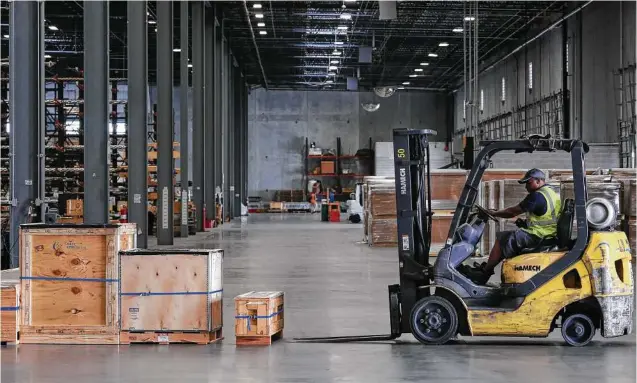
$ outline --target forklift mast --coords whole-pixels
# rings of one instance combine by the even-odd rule
[[[399,129],[393,132],[396,198],[400,288],[402,305],[411,308],[417,300],[417,291],[420,286],[426,285],[433,279],[429,257],[431,242],[432,208],[431,201],[431,182],[429,148],[429,136],[437,134],[432,130],[421,130]]]

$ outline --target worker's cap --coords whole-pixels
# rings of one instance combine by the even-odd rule
[[[523,184],[527,182],[532,178],[539,179],[544,179],[546,178],[544,172],[536,168],[534,168],[527,171],[522,179],[518,180],[519,184]]]

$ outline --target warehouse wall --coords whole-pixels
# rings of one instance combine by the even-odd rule
[[[594,2],[568,21],[568,59],[569,89],[571,93],[571,137],[580,137],[590,143],[610,143],[617,142],[616,113],[613,70],[635,62],[635,2],[610,2]],[[484,111],[479,115],[481,120],[509,111],[514,107],[524,105],[547,96],[562,89],[562,28],[558,27],[533,42],[512,57],[479,77],[479,89],[484,90]],[[462,86],[454,95],[454,127],[456,131],[464,128],[463,113],[464,92]],[[533,62],[533,89],[529,91],[529,64]],[[503,77],[505,81],[505,101],[501,102]],[[579,82],[580,72],[582,81],[581,86]],[[481,94],[478,90],[478,102]],[[579,27],[581,18],[581,32]]]
[[[370,93],[302,91],[269,91],[258,89],[251,92],[249,99],[249,195],[272,196],[271,190],[300,189],[304,164],[303,149],[306,137],[322,148],[336,148],[336,137],[341,137],[343,153],[352,154],[361,148],[367,148],[370,136],[373,142],[391,140],[392,129],[404,127],[436,129],[440,133],[436,139],[444,142],[447,121],[445,114],[445,95],[432,93],[399,92],[388,98],[378,98]],[[379,110],[371,113],[364,110],[359,104],[372,101],[381,103]]]

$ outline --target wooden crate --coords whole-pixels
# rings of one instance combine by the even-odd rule
[[[81,199],[71,199],[66,201],[66,216],[77,217],[79,217],[83,216],[83,200]]]
[[[270,204],[269,211],[274,212],[283,212],[284,210],[284,204],[283,202],[279,202],[272,201]]]
[[[4,343],[17,344],[19,341],[18,333],[20,328],[19,324],[20,306],[20,287],[18,283],[9,283],[3,282],[0,285],[0,342]]]
[[[467,171],[463,170],[431,170],[431,200],[457,200],[459,199],[465,184],[467,176]]]
[[[274,340],[282,336],[284,325],[284,292],[258,292],[252,291],[235,297],[235,332],[237,345],[269,345]]]
[[[370,188],[368,197],[370,214],[373,216],[391,216],[396,217],[396,195],[394,189],[380,188]]]
[[[121,326],[120,343],[192,343],[205,344],[222,339],[223,250],[206,250],[198,249],[178,250],[174,249],[162,250],[139,250],[120,251],[120,320]]]
[[[20,320],[20,343],[95,344],[119,344],[118,305],[118,250],[135,247],[135,224],[117,225],[63,225],[27,224],[20,227],[20,265],[22,302]]]

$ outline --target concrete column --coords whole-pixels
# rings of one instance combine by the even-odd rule
[[[83,211],[85,224],[107,224],[109,220],[108,204],[109,198],[109,159],[108,155],[109,143],[108,121],[109,117],[109,88],[108,84],[109,72],[109,20],[108,1],[86,1],[84,5],[84,165],[84,194]]]
[[[9,56],[10,74],[10,160],[11,193],[10,262],[12,268],[19,267],[19,225],[30,221],[31,212],[35,213],[39,182],[39,158],[38,153],[40,104],[43,100],[38,97],[40,84],[40,64],[43,58],[39,49],[38,28],[32,27],[40,24],[41,20],[38,10],[38,3],[34,1],[10,2],[10,52]]]
[[[173,175],[174,171],[173,150],[174,130],[173,119],[173,50],[173,1],[159,1],[157,5],[157,96],[157,149],[158,153],[157,166],[158,183],[157,238],[158,245],[173,245],[174,227],[173,214],[174,194]]]
[[[189,85],[189,70],[188,66],[189,46],[189,20],[188,9],[189,3],[183,0],[180,4],[180,46],[181,50],[180,61],[180,169],[181,191],[181,209],[180,232],[180,237],[188,237],[188,219],[189,161],[189,125],[188,95]]]
[[[203,214],[204,208],[204,141],[204,42],[203,38],[204,32],[204,11],[203,2],[192,2],[192,8],[193,26],[192,24],[193,48],[193,149],[193,198],[197,211],[197,231],[202,232],[204,229],[203,223],[205,218]]]
[[[214,163],[215,143],[214,125],[215,111],[213,105],[215,101],[214,87],[217,85],[214,79],[214,71],[216,70],[215,59],[215,13],[213,4],[212,8],[207,8],[204,32],[204,43],[205,47],[204,52],[205,69],[204,76],[205,85],[204,132],[205,147],[204,156],[205,180],[205,192],[206,218],[210,220],[214,219],[216,211],[215,204],[215,182],[216,176]]]
[[[148,84],[147,63],[147,17],[146,13],[147,5],[146,1],[129,1],[127,5],[128,28],[127,32],[128,80],[128,145],[127,149],[128,167],[128,212],[129,222],[136,223],[137,227],[137,247],[142,248],[147,248],[148,229],[147,183],[148,149],[148,133],[147,88]]]

